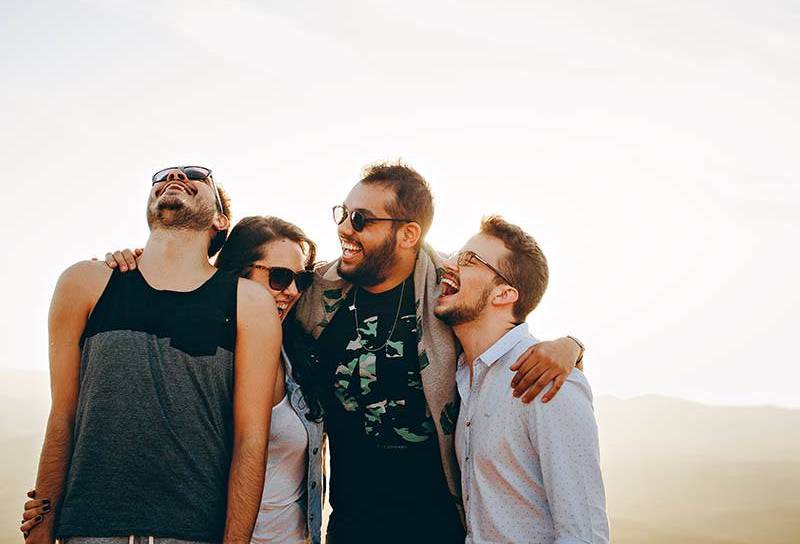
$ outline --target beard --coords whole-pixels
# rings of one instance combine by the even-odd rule
[[[368,252],[364,249],[362,262],[354,268],[350,270],[343,270],[341,260],[337,266],[337,272],[342,278],[355,285],[369,287],[380,284],[388,278],[390,270],[395,264],[397,260],[395,249],[395,231],[393,230],[391,234],[386,237],[380,246]]]
[[[494,286],[491,285],[484,288],[477,299],[472,304],[466,303],[457,304],[440,312],[434,312],[436,317],[446,324],[451,327],[464,324],[476,320],[487,306]]]
[[[147,220],[150,228],[159,227],[169,229],[174,229],[204,231],[211,229],[215,215],[215,208],[198,201],[198,206],[195,210],[188,207],[184,201],[176,195],[165,194],[149,203],[147,213]]]

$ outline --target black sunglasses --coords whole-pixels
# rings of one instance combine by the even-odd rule
[[[458,252],[453,256],[459,266],[467,266],[473,264],[473,259],[478,261],[487,267],[508,284],[509,286],[514,287],[512,282],[496,268],[479,255],[472,251],[467,250]]]
[[[224,212],[219,192],[211,174],[211,170],[205,167],[199,166],[175,166],[160,170],[153,175],[152,180],[153,185],[166,181],[169,177],[170,171],[179,170],[185,175],[187,179],[195,181],[203,181],[207,179],[215,194],[218,207],[220,212]]]
[[[354,231],[360,232],[364,229],[367,223],[380,221],[401,222],[415,222],[411,219],[387,218],[382,218],[366,216],[363,212],[357,210],[349,211],[346,206],[342,205],[333,206],[333,217],[336,224],[340,225],[349,217]]]
[[[282,267],[270,267],[258,264],[251,264],[250,267],[268,271],[269,285],[273,290],[280,291],[287,289],[294,280],[298,291],[302,292],[309,288],[313,282],[314,272],[305,270],[296,272],[288,268]]]

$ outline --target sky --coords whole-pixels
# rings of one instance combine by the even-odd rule
[[[800,305],[798,245],[800,94],[800,5],[787,1],[764,3],[736,1],[467,2],[126,2],[115,0],[67,2],[4,0],[0,10],[0,163],[5,181],[5,247],[1,254],[0,370],[47,370],[46,310],[58,275],[70,264],[119,248],[142,246],[147,238],[145,207],[152,172],[176,164],[206,164],[233,197],[234,220],[253,214],[277,215],[300,225],[321,246],[320,257],[334,260],[340,252],[330,209],[343,200],[366,163],[402,159],[425,175],[435,194],[436,217],[427,241],[442,251],[456,250],[477,228],[482,214],[500,213],[536,237],[549,260],[551,280],[542,303],[529,320],[536,336],[546,340],[573,333],[587,345],[586,371],[595,393],[627,397],[656,393],[714,404],[768,404],[800,408],[796,310]]]

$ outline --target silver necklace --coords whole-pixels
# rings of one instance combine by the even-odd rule
[[[385,343],[380,347],[372,349],[368,348],[362,339],[359,327],[359,323],[358,312],[356,302],[359,287],[355,287],[352,309],[354,313],[355,326],[355,330],[357,334],[357,338],[363,349],[369,352],[376,352],[387,347],[394,333],[399,320],[399,316],[402,305],[406,280],[404,280],[402,285],[395,318],[391,329]]]

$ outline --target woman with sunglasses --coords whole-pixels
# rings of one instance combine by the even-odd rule
[[[251,216],[243,219],[233,228],[215,262],[216,268],[231,271],[262,284],[275,299],[283,326],[282,364],[279,369],[275,388],[265,482],[258,515],[252,536],[252,542],[277,544],[320,543],[322,510],[322,411],[317,388],[312,373],[315,366],[312,338],[303,330],[291,311],[304,290],[310,286],[313,276],[310,270],[316,255],[316,246],[299,227],[276,217]],[[26,506],[24,530],[28,531],[49,514],[49,501],[35,498],[35,491],[31,491]],[[131,267],[127,263],[134,262],[133,255],[127,252],[115,254],[116,265],[123,269]]]
[[[216,261],[217,267],[261,283],[274,297],[283,325],[282,364],[279,368],[275,391],[265,483],[259,512],[252,536],[253,543],[277,543],[320,542],[322,498],[322,410],[312,374],[314,367],[313,340],[303,330],[291,311],[303,291],[310,286],[313,276],[310,270],[316,255],[316,246],[299,227],[276,217],[253,216],[242,219],[232,230]]]

